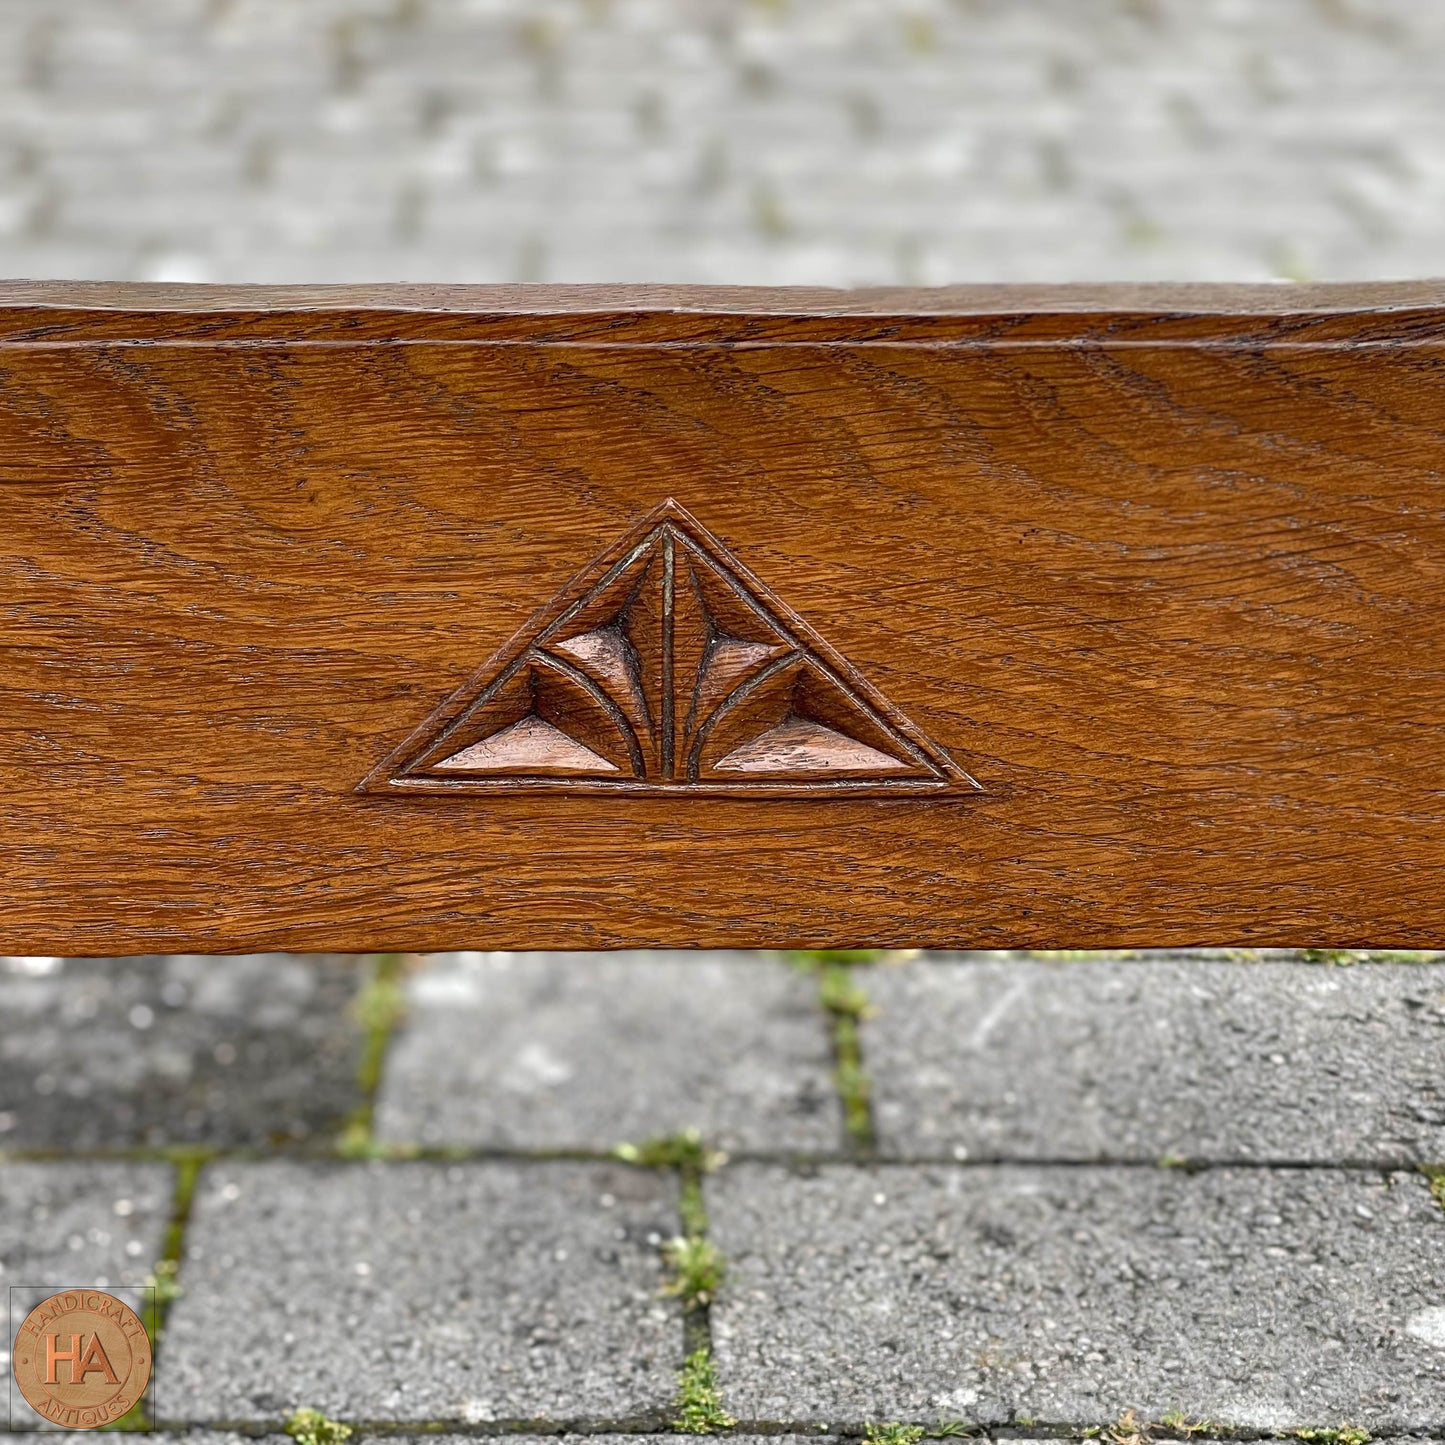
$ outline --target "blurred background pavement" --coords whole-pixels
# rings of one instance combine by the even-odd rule
[[[1418,0],[304,0],[0,0],[0,275],[222,282],[660,281],[756,284],[935,284],[976,281],[1363,279],[1431,275],[1445,270],[1445,7]]]

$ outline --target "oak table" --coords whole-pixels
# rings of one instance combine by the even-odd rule
[[[49,954],[653,946],[1440,945],[1445,921],[1445,285],[815,291],[634,288],[249,288],[13,283],[0,287],[0,951]]]

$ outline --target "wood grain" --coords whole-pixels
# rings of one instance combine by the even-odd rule
[[[1236,943],[1357,947],[1445,945],[1445,287],[724,294],[600,289],[228,290],[35,284],[0,287],[0,836],[5,840],[0,950],[25,953],[742,945],[1109,946]],[[671,496],[980,789],[917,797],[358,793],[364,780],[602,552]]]

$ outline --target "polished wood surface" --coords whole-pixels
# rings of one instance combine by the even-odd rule
[[[571,288],[228,289],[20,284],[0,287],[0,951],[33,953],[728,944],[758,946],[1432,945],[1445,944],[1445,286],[834,293]],[[609,550],[665,536],[718,573],[689,591],[606,592]]]

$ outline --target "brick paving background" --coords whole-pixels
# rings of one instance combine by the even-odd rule
[[[1361,1439],[1445,1438],[1445,1182],[1445,963],[1277,955],[1022,959],[964,955],[842,966],[746,955],[468,956],[399,960],[285,958],[0,961],[0,1284],[152,1285],[162,1306],[153,1423],[196,1445],[274,1438],[298,1407],[319,1408],[373,1436],[588,1431],[610,1440],[736,1422],[741,1440],[863,1435],[909,1445],[886,1421],[1007,1441],[1092,1432],[1113,1445],[1154,1437]],[[819,284],[1410,277],[1445,270],[1445,8],[1422,0],[0,0],[0,275],[196,281],[668,281]]]
[[[684,1420],[679,1373],[699,1349],[719,1392],[706,1413],[744,1433],[857,1436],[887,1420],[943,1433],[1185,1435],[1201,1426],[1237,1438],[1342,1430],[1445,1439],[1445,1188],[1432,1177],[1445,1158],[1445,957],[1202,953],[1128,956],[621,954],[3,961],[0,977],[0,1284],[157,1284],[162,1301],[153,1417],[163,1428],[277,1431],[303,1406],[366,1430],[674,1432]]]
[[[0,274],[201,281],[665,281],[838,284],[1023,280],[1365,278],[1437,274],[1445,238],[1445,8],[1428,0],[4,0],[0,5]]]

